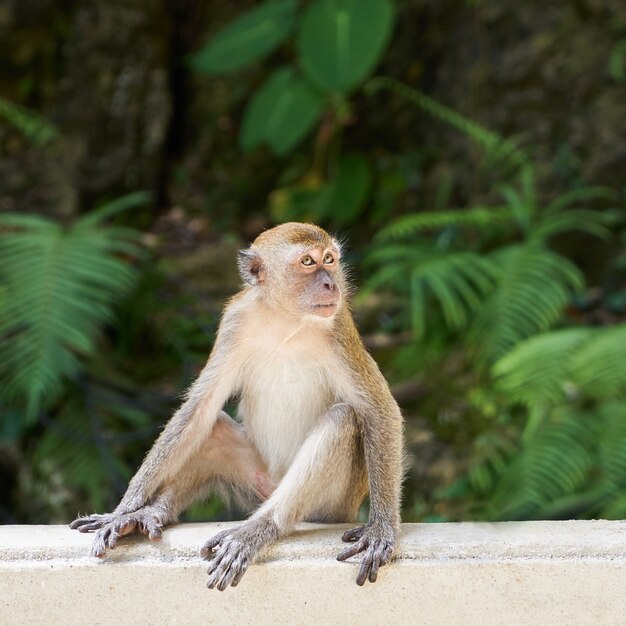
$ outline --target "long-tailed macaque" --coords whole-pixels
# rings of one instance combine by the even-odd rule
[[[398,534],[402,465],[402,415],[383,376],[362,343],[347,302],[348,288],[340,260],[341,245],[321,228],[309,224],[287,223],[263,232],[237,259],[245,287],[227,304],[209,360],[189,390],[184,403],[167,424],[131,482],[119,505],[112,513],[79,517],[70,526],[82,532],[96,531],[91,554],[103,557],[107,548],[114,548],[120,537],[137,530],[159,541],[163,527],[176,521],[181,511],[213,490],[230,491],[242,504],[258,506],[249,518],[236,528],[219,532],[205,543],[200,554],[210,561],[208,587],[221,589],[238,584],[247,568],[262,549],[291,531],[296,522],[353,522],[369,488],[370,508],[368,523],[343,533],[343,541],[353,543],[336,556],[340,561],[364,552],[356,584],[376,580],[379,567],[391,561]],[[221,409],[232,396],[239,398],[238,424]]]

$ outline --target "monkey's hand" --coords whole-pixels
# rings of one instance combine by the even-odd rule
[[[368,578],[371,583],[376,581],[379,568],[392,560],[395,543],[395,531],[391,524],[368,524],[346,531],[341,538],[345,542],[355,542],[352,546],[346,548],[337,555],[337,560],[343,561],[359,553],[364,552],[359,572],[356,581],[359,586],[363,585]]]
[[[149,537],[150,541],[160,541],[162,536],[162,528],[165,522],[152,507],[147,506],[130,513],[120,514],[115,513],[103,514],[95,514],[88,516],[79,517],[70,524],[70,528],[75,529],[83,533],[96,531],[91,550],[91,556],[104,557],[107,548],[112,549],[116,546],[118,539],[137,530]]]
[[[234,587],[238,585],[245,572],[262,548],[271,542],[277,537],[272,523],[249,520],[249,521],[233,529],[228,529],[218,533],[205,543],[201,551],[202,558],[211,561],[208,570],[209,578],[206,586],[211,589],[216,588],[222,592],[230,585]]]

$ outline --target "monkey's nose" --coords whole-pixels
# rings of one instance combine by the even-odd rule
[[[323,286],[331,292],[334,292],[336,287],[335,283],[332,279],[328,278],[324,278],[323,281]]]

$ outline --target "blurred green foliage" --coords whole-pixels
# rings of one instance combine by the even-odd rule
[[[234,250],[270,223],[291,220],[313,221],[347,236],[359,290],[353,304],[360,327],[405,409],[411,466],[405,490],[405,520],[514,519],[626,516],[626,229],[624,189],[606,188],[582,178],[571,145],[559,143],[547,159],[520,137],[495,132],[435,98],[414,76],[425,72],[418,47],[403,76],[393,71],[402,47],[390,36],[412,4],[387,0],[272,0],[253,4],[246,10],[222,9],[227,16],[204,44],[175,59],[222,109],[204,125],[227,129],[226,140],[210,139],[212,179],[203,209],[191,206],[199,184],[189,163],[202,158],[183,142],[191,156],[178,156],[170,173],[165,166],[150,189],[163,196],[156,204],[146,192],[123,194],[87,210],[37,216],[0,211],[0,447],[6,451],[8,487],[0,501],[0,520],[43,521],[70,519],[79,509],[111,509],[143,454],[209,352],[223,299],[237,288]],[[71,143],[61,130],[28,107],[1,98],[0,116],[33,146],[54,156]],[[447,146],[403,140],[416,119],[428,118],[457,152],[451,156]],[[617,85],[623,81],[625,22],[601,63]],[[229,515],[217,500],[192,507],[190,520]],[[0,126],[0,151],[10,156],[20,142]],[[381,66],[390,76],[371,76]],[[173,118],[193,115],[175,110]]]

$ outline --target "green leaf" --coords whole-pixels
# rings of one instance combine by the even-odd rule
[[[47,119],[36,112],[30,109],[4,99],[0,97],[0,117],[5,119],[31,141],[34,145],[41,146],[45,145],[57,138],[59,134],[55,126],[50,123]]]
[[[332,220],[336,224],[341,225],[350,223],[357,218],[366,203],[371,187],[371,173],[366,159],[357,154],[345,154],[340,158],[336,174],[330,184],[328,193],[323,196],[323,205],[320,217]]]
[[[625,77],[624,66],[624,61],[626,57],[626,39],[621,39],[614,45],[609,58],[609,70],[612,77],[618,83],[623,81]]]
[[[498,155],[499,159],[507,161],[516,168],[528,166],[528,159],[526,155],[512,140],[506,139],[476,123],[452,109],[443,105],[425,94],[408,86],[401,82],[387,77],[376,77],[369,81],[364,88],[366,94],[371,95],[382,89],[388,89],[406,99],[421,109],[459,131],[486,150],[488,159],[493,162],[494,155]]]
[[[309,176],[299,184],[277,190],[270,196],[270,208],[273,219],[278,222],[291,221],[321,222],[329,221],[337,225],[348,224],[354,221],[362,211],[368,198],[371,186],[371,175],[368,163],[363,157],[357,154],[345,154],[340,157],[335,175],[331,181],[325,183],[315,176]]]
[[[300,65],[308,78],[321,88],[330,91],[346,92],[353,88],[371,72],[379,61],[391,33],[393,18],[393,4],[388,0],[314,0],[307,8],[303,16],[297,44]]]
[[[590,328],[571,328],[537,335],[521,343],[495,363],[492,371],[499,388],[506,392],[510,400],[524,403],[530,406],[539,405],[557,404],[564,401],[568,382],[572,383],[572,359],[595,333]]]
[[[129,209],[144,205],[153,201],[153,196],[150,192],[144,191],[139,191],[126,194],[103,203],[99,205],[93,210],[80,219],[81,225],[92,224],[103,221]]]
[[[585,345],[576,355],[572,364],[575,380],[591,397],[600,398],[620,397],[626,393],[626,324],[621,324],[597,331],[593,341]]]
[[[264,143],[268,144],[275,154],[283,155],[289,152],[311,129],[320,117],[323,106],[323,98],[290,68],[284,67],[275,71],[253,96],[246,109],[240,133],[240,143],[243,151],[249,151]]]
[[[581,272],[567,258],[538,246],[528,244],[506,247],[492,255],[492,259],[502,272],[500,284],[480,308],[470,333],[469,340],[479,363],[491,365],[524,339],[547,330],[560,319],[566,306],[573,295],[582,289],[584,282]]]
[[[274,0],[262,4],[238,17],[201,48],[191,59],[192,66],[199,70],[212,74],[226,73],[237,70],[271,53],[286,39],[293,27],[298,0]]]
[[[450,227],[477,227],[483,229],[502,223],[513,223],[515,215],[509,207],[473,207],[466,209],[449,209],[438,211],[428,211],[418,212],[399,217],[379,231],[375,238],[381,241],[389,241],[409,238],[422,231],[444,229]]]
[[[66,230],[49,219],[5,214],[0,219],[0,280],[5,296],[0,302],[0,394],[7,400],[25,404],[31,418],[60,391],[64,379],[74,377],[81,368],[81,357],[94,353],[99,328],[112,317],[112,304],[131,290],[138,273],[128,260],[142,255],[138,233],[129,229],[110,227],[92,223],[89,215]]]
[[[490,500],[491,509],[499,519],[532,519],[541,518],[543,512],[557,500],[581,489],[593,468],[593,458],[590,443],[595,433],[595,427],[586,414],[566,409],[556,409],[547,419],[502,474]]]

